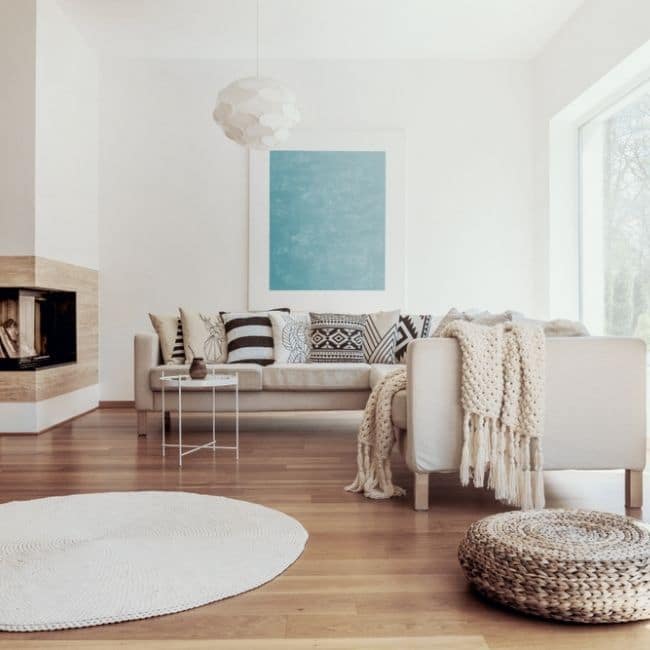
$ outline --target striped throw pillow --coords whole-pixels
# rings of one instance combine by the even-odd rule
[[[159,337],[160,349],[164,364],[173,364],[177,365],[185,363],[184,343],[184,339],[181,319],[176,315],[158,315],[149,313],[150,320]]]
[[[262,365],[273,364],[274,356],[272,324],[267,312],[258,313],[223,313],[222,317],[224,322],[228,352],[227,363],[256,363]]]

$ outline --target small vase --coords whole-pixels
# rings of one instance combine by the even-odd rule
[[[194,357],[189,370],[190,377],[193,379],[204,379],[207,375],[207,367],[202,357]]]

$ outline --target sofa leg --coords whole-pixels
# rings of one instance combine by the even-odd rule
[[[417,511],[426,511],[429,507],[429,473],[414,473],[414,509]]]
[[[137,411],[137,430],[138,436],[147,436],[147,411]]]
[[[633,470],[625,469],[625,506],[628,508],[641,508],[643,504],[643,472],[638,470]]]

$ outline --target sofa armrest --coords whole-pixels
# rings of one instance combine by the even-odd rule
[[[638,339],[618,337],[547,338],[545,431],[543,441],[546,469],[644,469],[646,455],[646,352],[644,342]],[[408,431],[404,450],[407,464],[415,472],[455,470],[459,465],[462,442],[462,412],[460,404],[461,366],[460,350],[456,340],[448,338],[418,339],[409,344],[407,352],[407,415]]]
[[[150,370],[159,364],[159,342],[157,334],[136,334],[134,340],[134,393],[136,410],[141,411],[149,411],[154,409],[154,399],[150,384],[149,378]]]
[[[407,431],[405,449],[405,460],[412,471],[421,472],[452,469],[460,455],[462,443],[462,432],[459,436],[459,425],[462,421],[462,409],[460,403],[460,350],[456,340],[452,338],[415,339],[408,345],[406,358],[407,380]]]

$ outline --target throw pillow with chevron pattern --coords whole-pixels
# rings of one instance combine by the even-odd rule
[[[397,328],[397,335],[395,349],[395,359],[397,363],[404,363],[405,361],[407,347],[410,341],[419,338],[426,338],[430,336],[432,319],[432,315],[403,315],[400,316]]]
[[[310,313],[310,324],[311,347],[309,357],[309,363],[338,363],[343,362],[364,363],[363,339],[367,315],[338,314],[330,313]]]
[[[366,322],[363,339],[363,349],[365,361],[369,363],[394,364],[395,355],[395,349],[397,329],[400,313],[398,309],[394,311],[385,311],[369,314]]]

